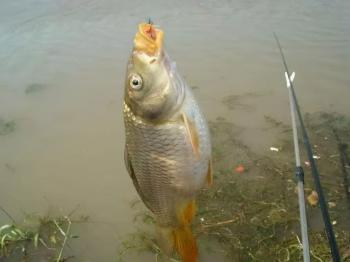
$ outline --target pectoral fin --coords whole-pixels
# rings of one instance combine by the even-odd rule
[[[184,123],[188,136],[189,139],[194,153],[197,158],[199,158],[200,154],[199,149],[199,135],[197,129],[192,120],[187,117],[186,114],[183,113],[182,112],[181,117]]]

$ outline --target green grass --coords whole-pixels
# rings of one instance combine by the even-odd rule
[[[82,217],[77,220],[72,220],[70,216],[65,216],[51,217],[27,216],[24,222],[21,224],[16,223],[3,208],[0,209],[12,219],[12,223],[5,224],[0,227],[0,258],[14,258],[23,260],[30,259],[44,259],[44,261],[50,261],[61,262],[66,261],[73,256],[64,257],[64,251],[70,240],[80,238],[71,232],[73,224],[77,223],[86,222],[86,218]]]

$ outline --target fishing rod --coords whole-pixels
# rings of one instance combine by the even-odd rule
[[[290,84],[294,79],[295,74],[294,71],[290,77],[285,72],[286,82],[289,94],[290,108],[292,122],[293,138],[296,168],[295,173],[297,179],[298,201],[299,205],[300,221],[302,238],[303,250],[303,257],[304,262],[310,262],[310,255],[308,233],[308,226],[306,214],[305,200],[304,189],[304,173],[303,169],[301,165],[300,154],[298,139],[297,125],[296,121],[295,112],[295,105],[293,101],[292,93],[291,91]]]
[[[313,152],[310,144],[309,137],[304,124],[300,109],[295,92],[293,84],[293,81],[295,74],[290,75],[286,61],[282,49],[281,45],[276,34],[274,32],[274,36],[281,55],[285,70],[285,74],[287,83],[287,88],[289,85],[289,95],[291,107],[291,114],[297,113],[305,147],[310,164],[316,190],[319,197],[319,202],[322,215],[325,227],[326,233],[330,247],[332,256],[334,262],[340,262],[340,257],[339,252],[330,218],[328,211],[328,207],[324,196],[316,163],[313,157]],[[299,167],[296,172],[298,179],[298,185],[301,178],[303,178],[303,174],[302,169],[300,165],[300,156],[296,157],[296,159],[299,158]],[[296,131],[296,122],[294,116],[293,124],[294,144],[297,144],[297,136],[295,137],[296,132],[294,132],[294,127]],[[307,224],[306,220],[302,226],[302,232],[304,231]],[[304,262],[305,260],[305,247],[304,249]],[[300,203],[300,194],[299,196],[299,205]],[[304,199],[303,201],[304,205],[305,206]],[[303,246],[304,244],[304,238],[303,240]]]
[[[285,71],[286,83],[288,89],[290,106],[290,110],[292,123],[293,137],[294,148],[295,162],[296,170],[295,168],[295,173],[297,180],[298,200],[299,206],[300,220],[301,232],[302,236],[303,254],[303,262],[310,262],[310,255],[308,233],[308,226],[307,220],[305,203],[304,186],[304,173],[303,169],[301,165],[298,135],[296,118],[295,113],[295,105],[293,101],[293,98],[291,90],[291,84],[294,79],[295,75],[294,71],[291,76]]]

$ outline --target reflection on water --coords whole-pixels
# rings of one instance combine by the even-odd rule
[[[123,134],[121,105],[125,66],[137,24],[148,17],[164,28],[166,45],[170,54],[177,62],[179,69],[191,86],[199,87],[194,91],[205,113],[210,120],[222,117],[240,127],[243,131],[236,134],[240,140],[259,153],[264,153],[280,134],[273,128],[268,128],[264,116],[270,116],[289,125],[288,97],[284,86],[283,71],[272,33],[277,33],[283,45],[290,68],[296,71],[296,84],[298,96],[304,112],[333,111],[349,115],[350,25],[350,2],[337,0],[333,1],[242,1],[182,1],[175,6],[166,2],[89,0],[83,1],[33,1],[2,1],[0,11],[0,128],[6,133],[0,136],[0,203],[12,216],[20,218],[24,212],[46,213],[51,208],[58,213],[67,213],[80,204],[79,212],[88,215],[94,223],[88,224],[80,234],[82,240],[73,245],[80,260],[109,261],[116,256],[116,250],[122,236],[132,231],[134,226],[131,222],[134,214],[129,205],[136,195],[123,164]],[[0,213],[0,225],[8,219]]]

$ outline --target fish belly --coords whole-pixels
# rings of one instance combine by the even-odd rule
[[[154,214],[159,225],[164,226],[174,226],[178,223],[177,210],[193,199],[198,191],[205,183],[208,170],[208,164],[210,157],[210,145],[208,129],[204,119],[197,106],[189,98],[185,103],[182,110],[194,117],[194,121],[196,125],[199,136],[200,148],[199,147],[200,156],[195,156],[185,128],[179,117],[178,120],[156,125],[144,122],[132,113],[126,104],[124,110],[124,115],[126,134],[126,148],[133,171],[137,181],[138,191],[141,197],[145,203]]]

